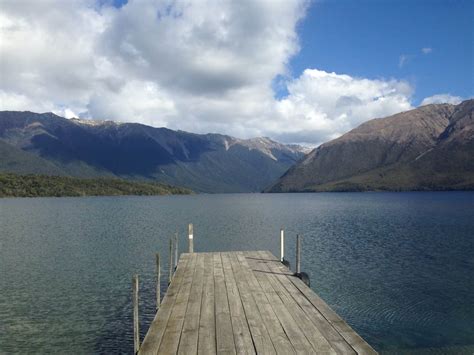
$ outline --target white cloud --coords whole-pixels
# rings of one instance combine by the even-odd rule
[[[314,69],[308,69],[299,77],[288,84],[289,96],[277,103],[277,110],[280,116],[278,123],[274,128],[274,135],[280,137],[286,141],[306,142],[316,144],[337,137],[367,120],[378,117],[382,117],[411,109],[410,98],[412,94],[412,87],[404,81],[378,79],[372,80],[331,73]],[[282,134],[281,122],[286,122],[286,128]]]
[[[183,0],[131,0],[119,9],[106,5],[109,1],[89,0],[54,0],[32,1],[3,0],[0,16],[0,48],[2,88],[0,92],[0,109],[50,111],[69,117],[75,116],[136,122],[196,132],[217,132],[246,137],[266,135],[288,142],[304,142],[316,144],[337,136],[370,118],[379,117],[409,109],[412,89],[405,81],[357,78],[313,69],[304,71],[300,77],[292,79],[287,70],[288,61],[300,50],[295,26],[304,16],[309,0],[243,0],[239,1]],[[288,87],[289,96],[279,100],[274,97],[271,81],[280,76]]]
[[[173,90],[196,94],[219,94],[226,91],[269,82],[275,75],[286,72],[285,63],[299,50],[295,28],[296,23],[304,14],[306,2],[299,0],[256,1],[252,0],[240,1],[193,1],[132,1],[121,9],[113,19],[101,38],[101,46],[114,65],[135,76],[155,81],[160,85]]]
[[[161,126],[168,126],[168,119],[172,119],[177,116],[177,112],[174,101],[168,98],[166,92],[162,92],[156,83],[149,81],[138,81],[134,80],[126,83],[117,90],[96,90],[90,98],[87,108],[87,115],[97,119],[103,119],[114,118],[114,120],[143,123],[148,125]]]
[[[97,73],[95,63],[97,59],[95,47],[96,40],[105,27],[107,17],[98,13],[91,7],[92,1],[24,1],[6,0],[1,3],[0,22],[0,47],[2,92],[10,99],[2,99],[0,105],[6,109],[18,109],[18,107],[9,105],[13,98],[23,97],[24,110],[35,110],[61,111],[65,106],[74,111],[82,111],[88,102],[90,94],[96,84]]]
[[[455,104],[459,104],[463,99],[462,97],[450,95],[451,94],[438,94],[426,98],[421,102],[420,106],[422,106],[430,104],[437,104],[444,103]]]
[[[401,69],[411,58],[411,56],[409,55],[403,54],[399,56],[399,64],[398,64]]]
[[[423,54],[427,54],[432,53],[433,49],[430,47],[425,47],[421,49],[421,51]]]

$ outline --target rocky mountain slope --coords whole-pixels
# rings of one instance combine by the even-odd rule
[[[381,119],[374,119],[363,124],[339,138],[319,146],[297,164],[291,168],[275,183],[265,190],[269,192],[325,191],[410,190],[474,189],[474,100],[467,100],[458,105],[443,104],[429,105]]]
[[[201,135],[131,123],[121,123],[62,118],[51,113],[40,114],[29,112],[2,111],[0,115],[0,171],[25,174],[29,173],[83,177],[117,177],[129,179],[157,181],[190,188],[196,191],[209,192],[248,192],[259,191],[283,174],[289,167],[304,156],[304,148],[284,145],[265,138],[259,138],[244,140],[218,134]]]

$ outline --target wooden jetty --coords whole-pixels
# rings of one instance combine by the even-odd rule
[[[283,264],[283,235],[282,231],[282,254],[279,259],[267,251],[218,252],[214,253],[183,253],[175,265],[170,259],[170,266],[177,265],[167,291],[141,346],[138,338],[138,316],[136,320],[135,348],[138,354],[288,354],[296,353],[313,354],[377,354],[374,350],[315,293],[298,277]],[[134,283],[134,300],[136,293],[138,283]],[[139,312],[134,306],[134,314]]]

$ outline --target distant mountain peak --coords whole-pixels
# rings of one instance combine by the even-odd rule
[[[109,120],[96,120],[88,119],[74,118],[68,119],[73,122],[81,125],[92,126],[117,126],[122,125],[125,123]]]

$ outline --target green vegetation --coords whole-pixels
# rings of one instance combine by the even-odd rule
[[[70,196],[105,196],[128,195],[158,195],[181,194],[191,194],[191,190],[159,183],[141,182],[135,182],[118,179],[106,178],[101,178],[87,179],[59,176],[33,175],[21,175],[5,173],[0,175],[0,197],[44,197],[51,196],[55,197]]]

